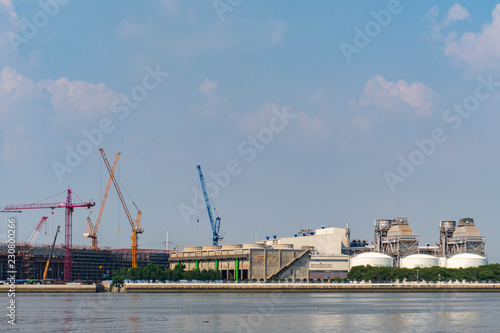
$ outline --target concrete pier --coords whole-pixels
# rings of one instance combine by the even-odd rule
[[[95,293],[99,291],[104,291],[101,286],[97,285],[75,284],[57,284],[39,285],[35,284],[31,285],[27,284],[15,284],[15,293]],[[10,289],[10,285],[0,285],[0,293],[8,293]]]

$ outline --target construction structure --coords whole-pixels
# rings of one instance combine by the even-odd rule
[[[50,197],[31,204],[27,204],[7,205],[4,209],[4,211],[20,211],[28,209],[46,209],[65,208],[65,225],[64,268],[64,281],[72,281],[72,274],[71,263],[72,257],[71,253],[72,247],[72,214],[75,208],[83,207],[89,209],[96,204],[93,202],[88,202],[72,203],[72,190],[68,188],[65,202],[49,203],[43,203],[42,201],[63,193],[67,191],[65,191]]]
[[[309,274],[309,258],[310,254],[309,250],[294,250],[291,245],[287,246],[266,246],[262,244],[254,243],[247,244],[232,245],[193,247],[185,247],[183,251],[171,253],[170,258],[170,268],[174,268],[178,264],[184,264],[186,270],[205,269],[220,270],[223,279],[234,280],[244,280],[265,281],[282,280],[301,281],[308,278]]]
[[[131,249],[111,249],[102,247],[98,250],[93,250],[88,247],[74,246],[72,250],[71,273],[73,280],[91,281],[95,281],[111,280],[113,273],[118,269],[131,267],[132,257]],[[43,275],[51,250],[51,246],[29,246],[24,244],[16,246],[16,279],[23,280],[29,280],[42,279]],[[151,263],[165,267],[169,267],[169,251],[152,249],[139,249],[136,254],[137,264],[143,266]],[[63,246],[55,246],[53,253],[47,272],[47,280],[64,280],[64,258],[65,252]],[[5,245],[0,245],[0,280],[6,280],[9,276],[6,272],[12,270],[7,268],[7,255],[8,247]]]

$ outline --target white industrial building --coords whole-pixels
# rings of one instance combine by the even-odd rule
[[[266,240],[259,242],[275,248],[278,245],[289,246],[296,250],[309,250],[311,254],[309,265],[310,278],[327,278],[346,277],[350,267],[349,256],[344,254],[349,250],[350,242],[350,228],[322,227],[319,229],[303,229],[292,237],[279,238],[276,236],[268,236]]]

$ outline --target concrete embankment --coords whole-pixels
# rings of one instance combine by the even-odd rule
[[[301,293],[310,292],[500,292],[500,284],[451,283],[447,284],[430,284],[424,283],[416,284],[362,284],[310,283],[283,284],[267,283],[244,283],[240,284],[230,283],[126,283],[120,290],[120,292],[134,293],[161,292],[173,293],[178,292],[214,292],[218,293],[225,292],[297,292]]]
[[[69,284],[60,284],[39,285],[35,284],[31,285],[27,284],[15,284],[15,292],[18,293],[94,293],[99,291],[103,288],[98,285],[91,285]],[[10,289],[10,285],[0,285],[0,293],[8,293]]]

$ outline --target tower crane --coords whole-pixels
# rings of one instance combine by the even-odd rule
[[[60,230],[60,226],[58,226],[56,232],[53,243],[50,254],[47,261],[44,271],[43,275],[42,280],[45,280],[46,278],[49,266],[51,257],[52,257],[56,241],[57,237],[58,234]]]
[[[117,153],[115,159],[107,185],[102,202],[100,208],[98,216],[94,226],[92,224],[90,217],[87,217],[87,231],[84,236],[92,239],[92,250],[98,250],[98,242],[97,235],[98,229],[104,208],[110,188],[115,171],[118,161],[120,154],[121,153]]]
[[[39,223],[36,228],[33,232],[28,241],[27,245],[30,246],[33,244],[41,230],[41,227],[42,229],[44,222],[49,218],[46,216],[44,216]]]
[[[209,198],[203,174],[201,170],[201,166],[197,164],[198,173],[199,171],[199,176],[202,187],[203,192],[208,213],[211,225],[212,231],[212,237],[213,245],[217,246],[219,241],[224,237],[219,234],[221,218],[219,217],[214,206],[214,211],[217,216],[214,221],[211,207]]]
[[[65,242],[64,265],[64,277],[65,281],[70,281],[72,271],[71,266],[72,262],[72,258],[71,254],[72,250],[72,214],[75,208],[82,207],[89,208],[96,205],[93,201],[88,202],[72,203],[72,190],[68,188],[65,202],[49,203],[43,203],[39,201],[34,203],[28,204],[7,205],[4,209],[4,211],[20,211],[28,209],[46,209],[65,208]],[[65,191],[54,195],[55,196],[64,193]],[[48,198],[54,197],[52,196]],[[49,199],[47,198],[43,200]]]
[[[138,234],[143,233],[142,223],[141,219],[142,213],[134,203],[134,205],[138,211],[137,213],[136,220],[133,220],[131,216],[118,184],[110,165],[108,160],[105,154],[103,149],[101,147],[100,151],[114,185],[121,202],[126,214],[130,224],[132,228],[131,247],[132,257],[132,268],[137,267]]]

